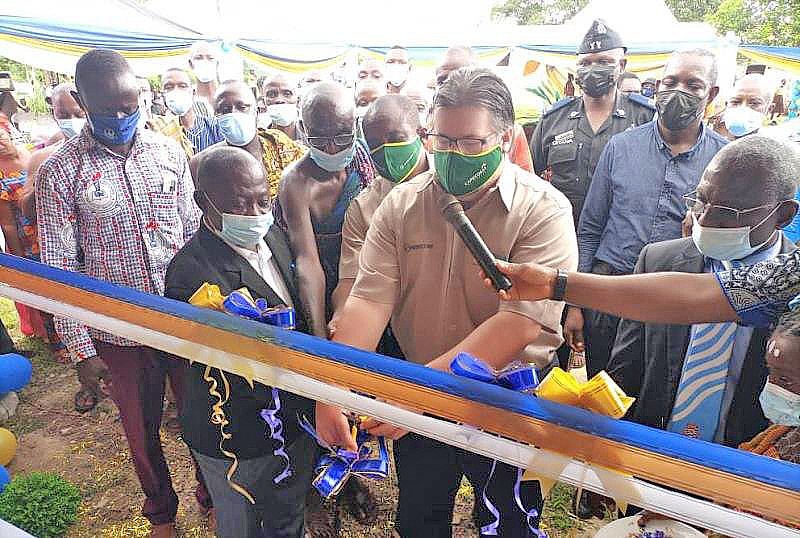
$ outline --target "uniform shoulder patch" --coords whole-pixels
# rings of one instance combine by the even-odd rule
[[[656,110],[655,104],[648,98],[640,94],[636,93],[632,93],[627,95],[628,99],[639,105],[650,109],[654,111]]]
[[[574,102],[577,97],[567,97],[558,101],[545,111],[542,116],[544,117],[549,115],[555,111],[560,109]]]

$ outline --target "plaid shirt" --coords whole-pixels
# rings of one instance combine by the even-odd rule
[[[42,263],[67,270],[80,271],[90,276],[149,293],[163,294],[165,274],[169,261],[198,228],[200,213],[193,200],[193,186],[185,154],[174,141],[144,129],[139,129],[129,155],[125,157],[115,154],[95,141],[87,125],[79,135],[68,140],[41,165],[36,182],[36,199]],[[82,325],[74,320],[56,317],[56,329],[62,341],[77,361],[97,354],[91,338],[117,345],[130,346],[139,344]]]

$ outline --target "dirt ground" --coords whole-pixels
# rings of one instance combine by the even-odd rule
[[[17,328],[16,312],[10,301],[0,300],[0,314],[20,348],[37,350],[33,358],[34,372],[32,382],[19,393],[20,401],[16,416],[1,426],[8,428],[18,437],[17,456],[8,467],[9,473],[38,470],[56,471],[79,487],[83,498],[79,511],[79,519],[67,535],[71,538],[148,536],[149,523],[139,515],[144,498],[132,466],[116,408],[110,400],[101,401],[94,410],[82,416],[74,411],[73,398],[78,386],[74,370],[68,366],[57,364],[41,342],[33,338],[23,338]],[[209,531],[194,499],[194,476],[187,449],[174,429],[162,427],[162,441],[180,503],[177,521],[180,537],[210,538],[214,535]],[[604,523],[600,520],[580,521],[570,512],[572,488],[558,484],[550,494],[545,507],[543,525],[552,538],[588,538]],[[371,528],[361,526],[340,511],[342,524],[341,538],[368,537],[392,537],[396,484],[394,478],[370,484],[382,502],[379,523]],[[477,536],[471,521],[472,493],[468,483],[464,482],[458,496],[454,520],[454,538],[464,538]]]

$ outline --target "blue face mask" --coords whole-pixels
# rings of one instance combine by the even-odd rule
[[[122,118],[95,115],[90,113],[88,115],[88,120],[94,136],[99,142],[109,145],[124,145],[129,143],[133,138],[135,134],[139,123],[140,115],[140,111],[138,107],[134,113]]]
[[[218,234],[228,243],[244,248],[251,248],[258,244],[268,232],[274,221],[274,217],[271,211],[261,215],[253,216],[233,214],[220,212],[213,203],[208,196],[204,193],[205,196],[212,208],[220,215],[222,223],[222,229]]]
[[[641,89],[641,94],[646,97],[651,98],[655,95],[655,88],[649,87],[649,86]]]
[[[760,395],[759,399],[765,416],[774,424],[796,427],[800,425],[800,395],[796,394],[768,381]]]

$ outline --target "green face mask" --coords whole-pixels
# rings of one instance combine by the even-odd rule
[[[405,142],[393,143],[387,143],[371,151],[371,155],[374,165],[381,176],[392,182],[397,183],[404,181],[409,178],[412,171],[416,168],[423,150],[422,142],[418,136],[413,140]]]
[[[434,152],[434,161],[437,178],[442,187],[448,192],[456,196],[464,195],[473,192],[486,183],[496,172],[503,160],[503,152],[498,144],[487,151],[477,155],[468,155],[452,150]]]

